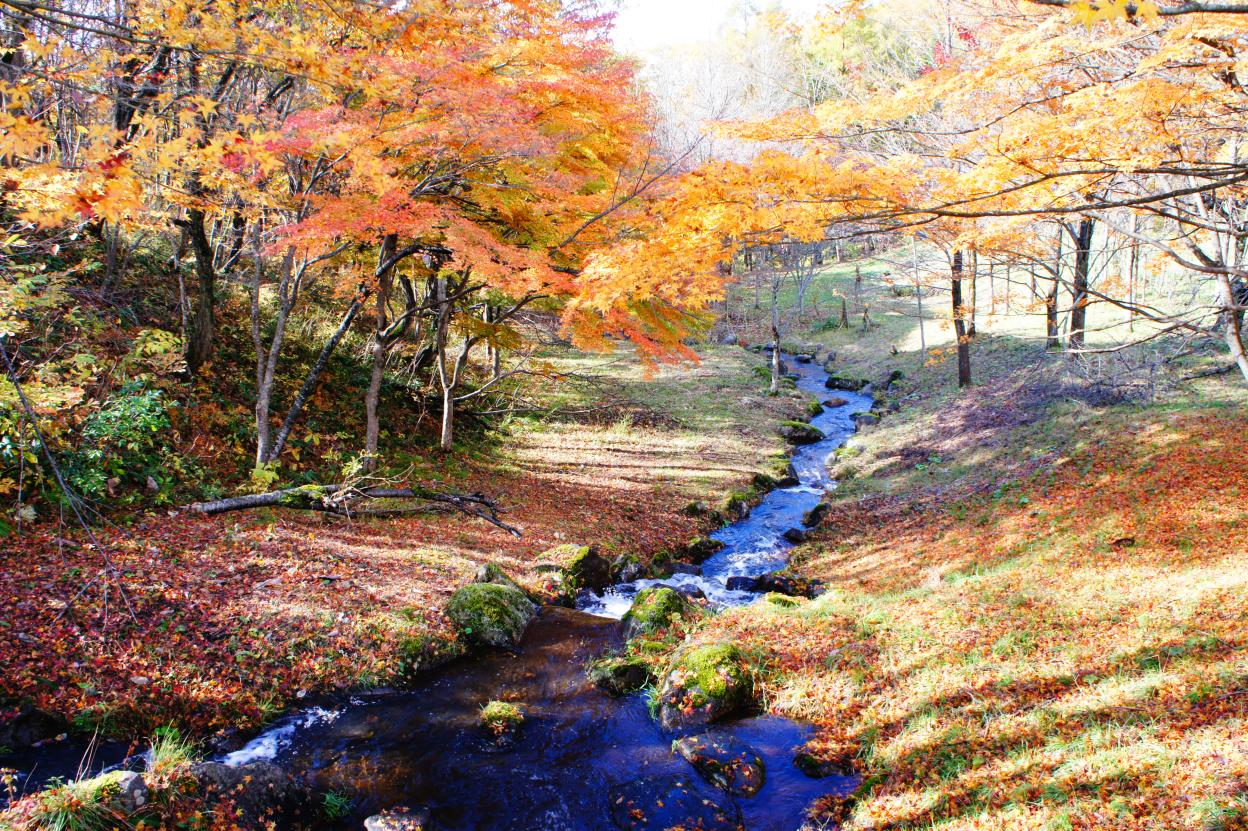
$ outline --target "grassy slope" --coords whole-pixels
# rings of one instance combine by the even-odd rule
[[[413,455],[412,478],[496,497],[525,535],[518,540],[485,523],[456,516],[421,515],[386,521],[348,521],[283,511],[206,517],[152,515],[128,529],[101,528],[138,618],[131,623],[113,590],[108,602],[109,626],[99,626],[105,600],[96,583],[61,617],[64,602],[98,572],[101,561],[80,537],[58,546],[56,529],[36,530],[6,541],[0,578],[0,617],[16,648],[0,651],[0,691],[10,702],[26,700],[124,735],[141,735],[162,723],[178,722],[195,729],[254,725],[291,701],[296,692],[388,683],[458,647],[441,610],[453,590],[471,580],[478,565],[492,560],[532,584],[541,553],[563,542],[597,543],[608,555],[631,554],[646,559],[699,533],[698,522],[679,513],[694,498],[714,503],[747,484],[756,471],[771,471],[782,448],[774,424],[800,410],[800,400],[768,397],[754,369],[762,360],[741,350],[710,348],[702,366],[672,367],[649,380],[631,356],[613,359],[562,352],[553,358],[565,371],[577,366],[591,377],[559,384],[544,392],[547,401],[581,411],[574,417],[516,420],[501,433],[449,457]]]
[[[711,641],[729,636],[768,655],[765,690],[770,708],[821,725],[811,750],[825,760],[855,767],[867,778],[862,794],[845,809],[847,829],[963,828],[1232,828],[1248,823],[1248,604],[1247,463],[1239,449],[1247,423],[1233,379],[1168,389],[1158,405],[1098,405],[1100,391],[1080,383],[1024,335],[1034,318],[1000,320],[974,347],[979,388],[958,394],[948,358],[920,365],[913,319],[887,313],[905,303],[879,292],[870,303],[882,326],[867,333],[793,331],[793,340],[820,339],[839,350],[845,368],[874,379],[897,367],[910,374],[894,396],[902,410],[859,438],[839,468],[854,477],[839,490],[830,519],[796,555],[800,570],[830,582],[829,595],[791,610],[765,604],[720,617],[695,637]],[[844,269],[822,281],[824,292],[847,288]]]

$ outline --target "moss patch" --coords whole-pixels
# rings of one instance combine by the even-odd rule
[[[677,592],[667,587],[656,587],[643,590],[635,598],[632,606],[623,618],[625,634],[630,639],[641,635],[650,634],[669,627],[676,618],[688,618],[696,613],[692,604]]]
[[[458,590],[447,605],[446,613],[466,640],[474,644],[501,647],[512,647],[519,641],[528,625],[536,615],[536,607],[521,590],[511,585],[488,583],[469,585]]]

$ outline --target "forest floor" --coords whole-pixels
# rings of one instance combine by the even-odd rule
[[[879,291],[870,301],[876,328],[821,331],[817,321],[794,327],[789,339],[833,346],[846,373],[875,379],[901,368],[908,376],[888,396],[897,410],[851,440],[834,470],[845,481],[832,496],[830,517],[794,554],[795,569],[829,583],[826,596],[790,608],[764,603],[715,617],[694,637],[747,644],[763,658],[759,672],[768,709],[820,725],[809,751],[832,766],[857,769],[865,784],[841,810],[846,829],[1225,829],[1248,827],[1248,460],[1241,449],[1248,422],[1237,377],[1166,384],[1125,395],[1025,335],[1044,318],[1024,317],[985,328],[972,347],[977,387],[960,392],[939,322],[928,322],[929,360],[919,357],[913,300]],[[850,270],[831,268],[815,289],[852,295]],[[1190,359],[1196,368],[1221,359],[1212,355]]]
[[[501,430],[413,472],[411,477],[445,490],[486,493],[506,509],[505,520],[523,532],[519,539],[479,520],[451,514],[357,521],[276,509],[218,516],[148,514],[127,527],[99,527],[100,550],[82,535],[35,530],[6,540],[0,579],[0,624],[9,647],[0,652],[0,694],[11,710],[29,703],[61,715],[80,727],[135,739],[172,723],[198,734],[225,728],[252,729],[306,693],[394,684],[461,649],[441,610],[454,590],[471,581],[479,565],[492,561],[532,587],[543,552],[565,543],[594,544],[609,558],[628,554],[646,561],[706,530],[680,510],[696,499],[712,505],[749,486],[755,472],[774,472],[785,451],[774,426],[802,411],[798,397],[769,398],[758,370],[764,359],[736,348],[708,347],[700,364],[663,368],[650,375],[630,354],[603,357],[556,349],[545,357],[561,373],[575,373],[575,380],[553,384],[540,395],[563,416],[512,419]],[[105,553],[122,575],[118,585],[98,580]]]

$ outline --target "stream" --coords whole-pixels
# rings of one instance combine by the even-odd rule
[[[827,374],[819,364],[786,358],[800,388],[822,400],[835,396],[849,401],[811,421],[826,434],[824,441],[796,448],[791,459],[800,484],[770,492],[747,517],[712,534],[726,546],[702,565],[701,573],[617,585],[571,609],[547,608],[529,629],[518,652],[494,651],[459,661],[423,676],[413,688],[326,700],[284,716],[241,748],[217,758],[230,765],[266,760],[307,779],[314,788],[350,798],[349,814],[317,827],[359,830],[365,817],[392,808],[429,809],[438,831],[597,831],[621,827],[611,814],[621,786],[636,786],[639,780],[688,783],[676,792],[713,801],[749,831],[798,831],[812,802],[823,796],[849,793],[857,783],[852,777],[809,778],[794,765],[795,750],[811,737],[812,727],[765,715],[711,726],[713,733],[751,746],[766,764],[766,785],[752,798],[732,797],[703,782],[684,759],[672,752],[672,734],[663,731],[649,713],[644,693],[613,700],[586,679],[587,662],[623,644],[618,622],[639,590],[657,585],[700,590],[715,608],[756,602],[760,595],[726,588],[731,576],[759,576],[785,567],[792,545],[782,535],[798,527],[832,483],[827,458],[854,433],[854,415],[872,408],[870,395],[825,389]],[[525,720],[513,741],[502,747],[484,734],[478,722],[481,707],[490,700],[513,701],[524,708]],[[662,828],[658,819],[635,828]]]

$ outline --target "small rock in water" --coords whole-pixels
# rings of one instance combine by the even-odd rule
[[[708,734],[680,739],[673,744],[673,750],[687,760],[708,781],[733,795],[751,797],[757,794],[765,782],[765,766],[760,756],[755,750],[728,736]]]
[[[588,674],[591,681],[600,689],[616,697],[622,696],[645,688],[652,681],[649,667],[641,658],[625,656],[614,656],[601,659],[591,664]]]
[[[701,574],[701,568],[695,564],[676,561],[670,565],[673,574],[697,575]]]
[[[675,588],[676,592],[687,599],[694,600],[699,600],[706,599],[706,594],[704,590],[699,587],[690,585],[680,585]]]
[[[825,593],[826,589],[820,580],[805,578],[789,572],[781,571],[760,576],[754,583],[752,590],[761,593],[774,593],[792,597],[804,597],[812,599]]]
[[[610,810],[614,824],[624,831],[664,831],[675,828],[694,829],[701,831],[739,831],[744,828],[738,808],[729,801],[719,805],[720,795],[702,785],[690,777],[647,777],[616,787],[610,794]]]
[[[801,529],[794,528],[786,530],[783,535],[784,539],[793,544],[799,544],[805,541],[807,536],[806,532]]]
[[[734,576],[728,578],[726,582],[726,588],[730,591],[752,591],[756,578],[745,576]]]
[[[823,403],[824,408],[834,409],[846,406],[850,403],[848,399],[838,396],[837,396],[826,399]]]
[[[427,810],[412,811],[406,808],[398,808],[388,810],[368,818],[364,821],[364,831],[428,831],[430,816]]]

